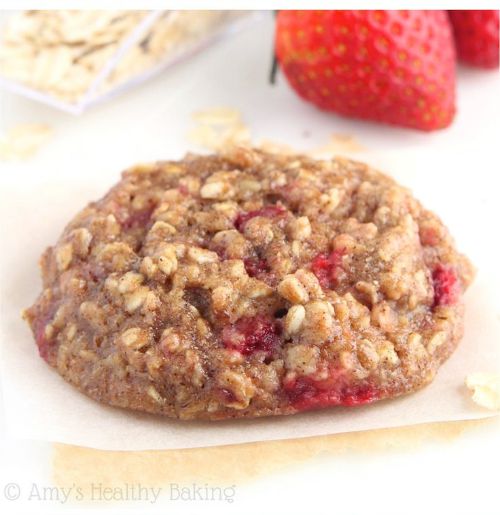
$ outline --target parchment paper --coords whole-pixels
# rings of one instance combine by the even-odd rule
[[[411,187],[426,205],[441,214],[458,241],[460,249],[469,254],[481,270],[466,296],[466,334],[457,351],[443,367],[432,384],[416,394],[357,408],[335,408],[293,416],[214,423],[180,422],[103,406],[85,397],[64,381],[39,358],[30,331],[20,317],[20,310],[30,305],[41,289],[36,262],[44,247],[55,241],[67,221],[86,201],[100,197],[118,178],[118,171],[105,176],[97,174],[87,177],[52,177],[49,173],[32,181],[10,180],[5,182],[0,193],[0,211],[2,247],[0,259],[1,298],[1,370],[8,431],[15,437],[53,441],[112,450],[129,450],[185,448],[303,437],[438,421],[483,418],[494,414],[473,404],[463,385],[466,374],[475,371],[498,372],[500,359],[499,281],[495,270],[498,242],[484,240],[498,212],[495,191],[483,183],[472,187],[466,173],[470,164],[465,156],[457,156],[454,171],[453,188],[449,189],[451,172],[422,171],[422,166],[450,167],[449,156],[424,158],[420,155],[399,153],[385,156],[367,155],[359,157],[398,175],[398,180]]]

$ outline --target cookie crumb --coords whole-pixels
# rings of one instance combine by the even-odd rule
[[[194,120],[198,125],[188,132],[187,137],[189,141],[203,148],[211,150],[218,150],[235,145],[245,145],[250,144],[251,138],[249,129],[243,122],[241,113],[237,109],[226,107],[214,107],[195,112],[192,116]]]
[[[14,126],[7,130],[4,136],[0,138],[0,160],[20,160],[27,159],[36,154],[39,149],[53,134],[53,130],[48,126],[44,124],[28,123]]]
[[[193,114],[194,120],[205,125],[232,125],[241,123],[241,113],[237,109],[226,107],[215,107],[198,111]]]
[[[295,151],[290,145],[280,142],[272,140],[266,139],[262,139],[257,147],[266,152],[275,153],[280,153],[284,155],[291,155],[295,153]]]
[[[353,135],[343,134],[332,134],[327,143],[314,149],[310,150],[309,154],[315,157],[325,157],[335,155],[341,153],[359,153],[367,150]]]
[[[465,382],[468,389],[472,391],[472,400],[478,405],[491,410],[496,411],[500,410],[500,374],[494,373],[477,372],[467,376]]]

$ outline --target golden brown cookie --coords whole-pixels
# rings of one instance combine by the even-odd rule
[[[239,147],[215,156],[188,155],[183,161],[138,166],[125,172],[121,181],[102,199],[89,205],[72,220],[55,246],[46,250],[41,261],[44,290],[25,316],[32,327],[40,355],[68,381],[92,398],[108,404],[186,419],[217,419],[284,414],[336,405],[354,406],[411,392],[430,382],[443,361],[452,353],[462,334],[463,314],[462,293],[473,277],[470,262],[455,250],[452,240],[440,220],[391,179],[363,164],[341,159],[318,161],[307,157],[275,155]]]

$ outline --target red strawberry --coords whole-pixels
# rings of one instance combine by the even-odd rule
[[[425,130],[432,130],[449,126],[455,113],[455,54],[450,23],[445,11],[371,11],[335,10],[331,11],[280,11],[278,15],[275,42],[277,58],[292,87],[303,97],[323,109],[337,112],[344,115],[368,119]]]
[[[280,344],[280,336],[281,330],[279,325],[273,320],[269,320],[262,316],[240,318],[236,323],[225,327],[222,332],[222,340],[226,348],[237,350],[241,353],[245,355],[251,354],[257,351],[264,351],[269,354],[272,353],[273,349]]]
[[[449,12],[450,19],[453,27],[457,52],[459,59],[471,65],[484,68],[499,68],[499,12],[496,10],[453,10]]]
[[[434,306],[451,305],[456,303],[460,294],[460,288],[456,272],[450,267],[438,265],[433,272],[432,276],[434,288]]]

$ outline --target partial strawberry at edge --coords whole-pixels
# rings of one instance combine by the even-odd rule
[[[332,11],[282,11],[278,12],[275,41],[276,54],[283,72],[294,89],[305,99],[325,110],[334,111],[343,115],[367,119],[429,131],[446,127],[453,121],[455,110],[455,52],[450,23],[445,11],[371,11],[336,10]]]
[[[473,66],[492,69],[499,67],[499,10],[451,10],[449,15],[453,28],[458,58],[462,61]]]

